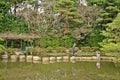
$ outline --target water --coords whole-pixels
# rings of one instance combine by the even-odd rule
[[[58,62],[46,64],[39,63],[35,63],[19,62],[0,62],[0,80],[120,80],[120,63],[117,63],[117,65],[111,62],[84,62],[81,61],[77,62]]]

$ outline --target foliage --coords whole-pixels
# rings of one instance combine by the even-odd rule
[[[5,48],[3,44],[1,43],[4,41],[1,37],[0,39],[0,51],[5,50]]]
[[[96,27],[95,27],[93,32],[92,32],[90,36],[88,36],[86,40],[84,41],[88,43],[84,43],[91,46],[95,46],[93,45],[98,46],[100,45],[98,43],[102,41],[106,36],[100,33],[103,32],[107,32],[107,29],[108,25],[107,24],[112,22],[116,16],[119,11],[119,9],[120,9],[118,5],[120,2],[119,0],[114,0],[116,1],[110,0],[88,0],[88,1],[91,5],[99,7],[99,11],[100,11],[98,14],[99,17],[97,19],[97,23]],[[93,33],[95,35],[93,36],[91,36]],[[90,44],[90,41],[92,43],[93,41],[93,44]],[[111,48],[109,46],[108,44],[108,48]],[[94,36],[96,35],[96,37]],[[96,32],[97,31],[99,32]]]
[[[76,2],[72,0],[59,0],[58,2],[57,0],[56,6],[55,4],[54,10],[58,15],[59,13],[58,17],[59,16],[58,20],[60,20],[59,23],[63,24],[61,26],[63,27],[60,29],[63,29],[64,36],[65,35],[68,33],[71,33],[72,35],[71,31],[68,31],[72,29],[70,28],[74,28],[79,27],[78,25],[81,25],[82,22],[81,17],[77,10],[77,7],[75,6]]]
[[[120,53],[108,52],[109,53],[105,53],[105,56],[117,57],[120,55]]]
[[[111,23],[116,16],[119,11],[118,5],[117,4],[117,0],[113,1],[114,0],[105,0],[102,2],[100,3],[102,4],[96,3],[98,6],[101,6],[101,9],[99,15],[98,22],[102,27],[104,29],[107,23]],[[118,1],[118,3],[119,3],[119,2]]]
[[[85,40],[80,43],[84,46],[98,47],[100,47],[99,42],[101,42],[103,40],[104,36],[101,35],[100,32],[99,28],[95,28],[88,36],[86,36]]]
[[[100,11],[98,10],[100,10],[98,6],[95,6],[91,5],[92,3],[88,1],[88,5],[86,7],[84,6],[79,5],[78,12],[79,10],[79,15],[80,13],[83,21],[83,23],[80,28],[79,31],[81,35],[81,38],[79,46],[99,46],[98,43],[99,42],[100,42],[102,37],[101,36],[99,33],[100,31],[98,27],[97,28],[97,23],[96,19],[98,18],[98,15]],[[76,33],[78,33],[77,31]]]
[[[14,16],[14,15],[9,12],[9,10],[11,6],[10,6],[12,2],[10,2],[2,1],[1,3],[0,1],[1,6],[0,13],[0,32],[7,32],[8,31],[20,33],[26,33],[27,31],[26,26],[27,26],[25,22],[22,18]]]
[[[103,35],[107,38],[105,39],[104,39],[102,43],[99,44],[103,47],[102,50],[106,50],[115,51],[120,51],[120,25],[119,27],[120,23],[120,13],[119,13],[112,23],[107,24],[108,26],[106,29],[106,31],[103,31],[102,34]]]
[[[45,48],[49,47],[53,47],[53,48],[61,46],[62,47],[71,47],[73,43],[76,39],[75,39],[72,37],[68,35],[61,37],[59,37],[55,36],[57,37],[53,36],[47,36],[49,35],[42,37],[42,38],[37,40],[39,46],[40,44],[40,47]]]
[[[63,22],[67,23],[67,20],[70,25],[70,22],[75,23],[76,22],[80,23],[80,16],[77,11],[77,7],[75,5],[75,1],[71,0],[60,0],[56,3],[55,8],[55,12],[60,14],[61,17]]]
[[[83,52],[94,52],[100,48],[98,47],[93,47],[85,46],[87,47],[82,47],[79,49]]]
[[[0,3],[0,32],[7,32],[26,33],[30,32],[28,33],[40,34],[42,38],[40,39],[35,39],[35,44],[32,45],[37,45],[43,48],[52,47],[52,48],[61,47],[71,48],[72,44],[77,41],[81,43],[77,45],[82,47],[84,46],[97,47],[95,46],[99,47],[98,43],[102,41],[103,39],[103,42],[99,44],[102,48],[102,50],[120,51],[118,49],[120,48],[119,43],[119,17],[115,19],[120,9],[120,0],[87,0],[89,5],[85,6],[79,5],[79,0],[48,0],[44,1],[42,0],[42,4],[38,5],[38,0],[1,0]],[[17,10],[21,5],[25,6],[23,10],[19,11]],[[38,8],[43,7],[40,9],[43,9],[43,13],[38,13]],[[34,40],[28,41],[30,40],[24,40],[23,44],[26,44],[26,42],[30,43]],[[35,9],[29,8],[27,8],[27,4],[32,6]],[[12,13],[11,7],[15,7]],[[2,49],[3,47],[1,44],[0,48]],[[16,44],[18,40],[15,40]],[[31,44],[27,45],[30,46],[30,45]]]

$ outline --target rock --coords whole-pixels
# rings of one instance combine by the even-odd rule
[[[12,60],[17,60],[18,56],[16,55],[11,55],[10,58]]]
[[[70,57],[70,61],[76,60],[76,58],[77,57],[74,56]]]
[[[61,62],[62,61],[62,57],[56,57],[57,62]]]
[[[4,54],[6,55],[2,55],[2,59],[8,59],[8,55]]]
[[[26,58],[27,63],[28,62],[32,62],[33,56],[31,55],[27,55]]]
[[[98,60],[98,57],[94,56],[93,55],[92,60]]]
[[[42,59],[38,56],[33,56],[33,60],[36,61],[38,61]]]
[[[71,59],[70,60],[71,62],[75,62],[76,58],[77,57],[73,56],[69,58]]]
[[[19,60],[20,62],[24,62],[25,60],[25,55],[19,55]]]
[[[15,51],[15,54],[18,55],[23,55],[24,53],[20,51],[18,52],[19,51]]]
[[[55,61],[57,59],[54,57],[50,57],[50,61]]]
[[[49,57],[43,57],[42,59],[42,63],[45,64],[47,64],[49,61]]]
[[[69,60],[69,56],[63,56],[63,60]]]
[[[25,55],[19,55],[19,59],[22,60],[20,59],[25,59]]]
[[[56,59],[58,60],[62,60],[62,57],[57,57]]]

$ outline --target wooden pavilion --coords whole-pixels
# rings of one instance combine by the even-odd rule
[[[41,36],[36,34],[28,33],[30,34],[25,33],[27,34],[21,34],[15,33],[7,32],[5,33],[0,33],[0,38],[6,39],[5,40],[5,46],[7,49],[8,40],[14,39],[15,40],[20,40],[20,45],[22,50],[22,41],[26,39],[33,39],[31,40],[41,38]]]

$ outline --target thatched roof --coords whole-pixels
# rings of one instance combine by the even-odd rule
[[[12,33],[8,32],[6,33],[0,33],[0,37],[6,39],[30,39],[41,38],[41,36],[40,35],[32,34],[24,34]]]

